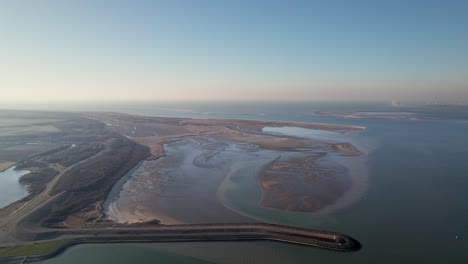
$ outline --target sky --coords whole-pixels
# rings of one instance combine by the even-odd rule
[[[115,0],[15,0],[0,0],[0,102],[33,101],[247,101],[354,101],[411,100],[468,102],[468,1],[444,0],[381,0],[274,1],[210,0],[163,1]]]

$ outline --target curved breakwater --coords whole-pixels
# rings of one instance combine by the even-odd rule
[[[178,225],[164,226],[149,228],[122,228],[114,230],[110,229],[103,230],[99,232],[95,230],[89,230],[90,233],[99,233],[98,236],[76,238],[65,242],[49,252],[42,254],[26,256],[20,256],[0,259],[0,264],[13,263],[21,263],[26,260],[29,262],[34,261],[40,261],[56,256],[69,247],[81,244],[114,243],[138,243],[161,242],[169,242],[218,241],[268,240],[322,248],[330,250],[341,251],[346,252],[355,251],[361,248],[360,243],[354,239],[346,235],[333,232],[290,227],[270,224],[207,224],[205,225]],[[64,234],[68,231],[64,230]]]

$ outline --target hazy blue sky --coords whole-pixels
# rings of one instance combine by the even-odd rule
[[[468,101],[468,1],[439,0],[339,1],[202,1],[139,1],[135,0],[43,1],[0,1],[0,101],[29,100],[266,100],[373,100],[408,99]]]

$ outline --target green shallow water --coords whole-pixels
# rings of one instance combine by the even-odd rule
[[[85,263],[90,264],[109,263],[118,264],[129,263],[132,259],[139,264],[161,263],[174,264],[178,263],[197,264],[208,264],[213,262],[206,261],[192,257],[163,251],[153,248],[131,244],[127,245],[123,244],[103,245],[83,245],[72,247],[57,257],[36,263],[51,264],[58,264],[62,263],[77,264]]]

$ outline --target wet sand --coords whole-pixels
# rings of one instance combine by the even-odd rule
[[[251,154],[253,151],[257,152],[254,145],[236,142],[221,141],[208,137],[193,137],[165,145],[166,156],[156,160],[144,161],[123,186],[117,200],[110,205],[107,214],[111,220],[121,223],[131,223],[148,221],[156,219],[165,224],[191,223],[232,222],[253,222],[252,219],[236,213],[223,206],[217,198],[217,191],[221,183],[231,167],[238,162],[254,158],[259,153]]]

